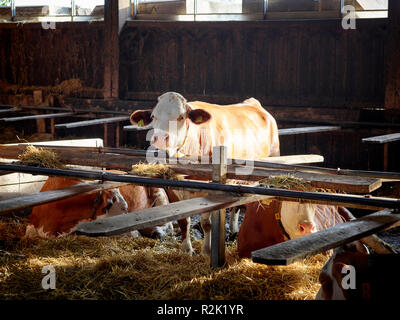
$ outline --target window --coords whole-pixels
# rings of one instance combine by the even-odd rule
[[[4,7],[2,12],[0,9],[1,18],[8,20],[21,21],[72,21],[99,19],[103,19],[104,15],[104,0],[7,0],[1,0],[0,4]]]
[[[374,18],[387,17],[388,4],[388,0],[132,0],[133,14],[133,19],[157,19],[201,21],[202,20],[238,20],[283,19],[306,19],[339,18],[343,17],[342,10],[345,5],[351,5],[356,9],[356,18]]]

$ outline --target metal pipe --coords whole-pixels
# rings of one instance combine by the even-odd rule
[[[15,0],[11,0],[11,20],[14,21],[16,16],[16,11]]]
[[[270,188],[254,187],[239,185],[227,185],[216,183],[209,183],[193,181],[179,181],[154,178],[142,177],[104,172],[80,170],[69,170],[41,168],[8,164],[0,164],[0,170],[4,170],[34,174],[62,176],[96,180],[122,182],[157,187],[163,187],[196,189],[218,191],[241,194],[258,194],[290,199],[300,199],[323,202],[330,202],[363,205],[363,206],[385,208],[396,209],[400,209],[400,199],[375,198],[371,198],[360,196],[325,193],[299,191]]]

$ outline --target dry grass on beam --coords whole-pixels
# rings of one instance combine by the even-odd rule
[[[92,238],[81,236],[72,236],[51,240],[25,240],[15,241],[22,233],[16,217],[7,217],[15,222],[12,226],[8,225],[7,234],[15,240],[2,243],[0,254],[0,299],[138,299],[219,299],[290,299],[301,300],[314,298],[320,286],[318,282],[319,272],[328,257],[320,255],[286,267],[276,267],[253,263],[250,259],[238,259],[235,242],[227,245],[227,267],[211,271],[208,258],[200,254],[201,242],[195,240],[193,244],[196,255],[191,257],[182,252],[180,241],[173,239],[162,241],[145,238],[134,239],[129,237],[106,237]],[[43,290],[41,286],[43,275],[40,270],[46,265],[52,265],[56,272],[56,290]],[[4,216],[0,223],[7,223]],[[21,224],[27,223],[23,218]]]
[[[39,147],[39,148],[33,147],[35,146],[28,145],[26,149],[18,158],[20,160],[20,164],[29,166],[45,168],[58,169],[65,169],[65,166],[57,155],[53,152],[44,148]]]
[[[181,175],[178,174],[173,171],[168,165],[160,164],[159,164],[138,163],[138,164],[132,166],[132,169],[130,173],[140,176],[146,176],[155,178],[159,178],[171,180],[183,180]]]

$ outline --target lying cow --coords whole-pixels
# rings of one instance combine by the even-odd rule
[[[52,238],[69,234],[75,231],[78,224],[89,221],[117,215],[148,208],[154,206],[170,203],[164,190],[159,188],[150,188],[132,185],[127,185],[117,188],[104,190],[97,193],[81,195],[66,199],[34,207],[31,214],[29,223],[26,229],[26,237],[33,237]],[[49,177],[43,186],[41,192],[63,188],[86,182],[84,180],[73,178]],[[164,226],[151,229],[140,230],[143,235],[157,237],[163,237],[167,233],[171,233],[173,229],[171,223]]]
[[[335,249],[333,254],[320,272],[319,280],[322,285],[316,297],[317,300],[348,300],[393,299],[397,297],[397,291],[400,285],[400,278],[397,273],[400,267],[400,256],[395,254],[370,254],[369,250],[358,240]]]
[[[258,202],[247,204],[245,216],[238,234],[238,253],[240,257],[250,257],[251,252],[272,245],[288,240],[293,239],[342,223],[351,219],[352,215],[347,209],[340,207],[284,201],[271,200],[271,201]]]
[[[275,120],[261,105],[256,99],[251,98],[237,104],[224,106],[197,101],[189,102],[180,94],[173,92],[169,92],[159,96],[157,105],[151,110],[137,110],[130,115],[131,124],[143,129],[152,128],[151,146],[166,151],[170,156],[183,155],[191,157],[212,156],[213,146],[227,145],[227,157],[232,158],[253,160],[266,158],[270,156],[279,156],[279,141],[277,124]],[[192,254],[193,250],[188,235],[190,218],[178,221],[185,232],[182,232],[184,250]],[[205,233],[205,238],[209,239],[210,221],[209,213],[202,216],[201,225]],[[169,198],[172,202],[194,197],[199,195],[180,192]],[[238,231],[237,220],[237,212],[231,219],[232,223],[230,232],[234,233]],[[203,252],[208,253],[210,249],[207,240],[203,246]]]

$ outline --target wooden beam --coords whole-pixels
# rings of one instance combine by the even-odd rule
[[[59,124],[55,125],[55,129],[61,128],[68,129],[73,128],[84,127],[94,125],[101,125],[111,123],[124,121],[129,120],[129,116],[123,116],[119,117],[113,117],[109,118],[97,119],[67,123]]]
[[[385,48],[385,109],[400,110],[400,38],[400,1],[396,0],[389,0],[389,4],[387,32]]]
[[[134,230],[148,228],[163,224],[170,221],[177,220],[212,211],[242,205],[248,203],[270,198],[263,196],[254,195],[250,196],[239,197],[231,196],[212,196],[196,198],[172,203],[129,213],[126,215],[121,215],[87,223],[80,224],[77,229],[76,233],[89,236],[106,236],[117,235]]]
[[[76,115],[76,113],[72,112],[69,112],[65,113],[59,113],[47,114],[33,115],[17,117],[4,118],[0,118],[0,121],[7,122],[12,122],[29,120],[42,119],[48,119],[48,118],[52,119],[56,118],[67,117]]]
[[[320,188],[339,190],[354,193],[369,193],[379,188],[382,184],[381,180],[374,178],[340,175],[303,172],[291,170],[258,168],[248,168],[244,171],[244,167],[240,165],[229,165],[227,175],[228,179],[241,179],[254,181],[273,176],[282,175],[290,175],[310,181],[313,186]],[[110,169],[131,170],[132,165],[146,160],[146,157],[135,157],[124,155],[118,155],[110,154],[81,152],[78,148],[52,148],[50,147],[46,149],[52,150],[59,155],[61,159],[66,161],[70,164],[83,165],[98,167],[105,167]],[[195,177],[212,179],[212,165],[191,165],[169,165],[173,170],[178,173]],[[8,147],[0,146],[0,157],[16,159],[25,150],[25,146],[12,146]]]
[[[281,243],[252,252],[252,258],[253,262],[271,265],[287,265],[310,256],[320,253],[353,241],[360,239],[384,229],[399,221],[400,221],[400,215],[391,210],[386,209],[348,222],[331,227],[312,234]]]
[[[124,185],[124,183],[106,183],[102,184],[98,183],[83,183],[80,184],[60,189],[48,191],[30,195],[23,196],[6,200],[0,201],[0,214],[5,214],[10,212],[32,207],[44,204],[69,198],[79,195],[88,194],[106,189],[115,188],[119,186]]]
[[[119,39],[118,35],[119,27],[119,0],[106,0],[104,4],[104,45],[105,49],[103,53],[104,55],[104,98],[118,98],[119,82]]]
[[[310,202],[324,204],[340,205],[348,207],[373,208],[383,208],[400,209],[400,201],[399,199],[351,195],[343,194],[334,194],[327,192],[308,192],[270,188],[266,188],[241,185],[228,185],[195,181],[189,181],[185,180],[181,181],[142,177],[129,175],[119,174],[101,171],[74,170],[50,169],[0,163],[0,170],[29,173],[34,174],[63,176],[80,178],[92,180],[112,181],[130,183],[141,185],[165,188],[167,187],[197,191],[201,190],[208,191],[218,191],[227,193],[244,194],[255,194],[273,196],[280,200]]]
[[[391,134],[383,135],[365,138],[362,139],[362,142],[365,143],[383,144],[398,141],[400,141],[400,133],[393,133]]]
[[[295,128],[279,129],[278,132],[279,136],[294,135],[302,134],[315,133],[320,133],[325,132],[336,131],[341,130],[341,127],[337,126],[316,126],[314,127],[303,127]]]
[[[219,209],[211,212],[211,245],[210,262],[211,268],[216,268],[224,266],[226,260],[225,257],[225,224],[226,214],[225,209]],[[227,175],[227,150],[226,146],[217,146],[213,148],[213,160],[212,181],[218,183],[225,184]]]

